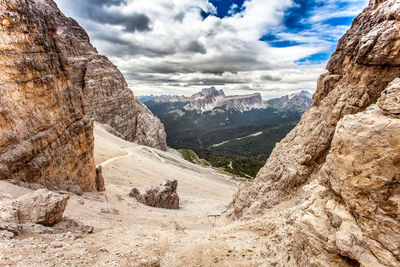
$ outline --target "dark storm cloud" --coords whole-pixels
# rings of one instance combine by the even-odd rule
[[[126,78],[128,80],[145,81],[149,83],[153,83],[154,81],[154,84],[161,83],[175,83],[179,82],[179,80],[171,78],[163,78],[157,75],[147,74],[136,73],[132,73],[128,72],[130,73],[124,73],[124,75]]]
[[[118,12],[109,10],[108,8],[114,6],[120,7],[126,4],[126,0],[87,0],[83,1],[79,0],[73,0],[68,4],[73,10],[82,17],[86,18],[99,23],[123,26],[126,32],[134,32],[138,31],[140,32],[147,31],[151,31],[151,22],[148,16],[144,14],[139,13],[125,14]]]
[[[103,52],[109,55],[120,57],[124,57],[138,55],[142,55],[151,58],[155,58],[169,55],[173,55],[177,53],[177,48],[165,47],[158,49],[153,48],[149,47],[143,47],[112,33],[106,32],[101,32],[98,30],[93,32],[93,36],[98,40],[106,41],[106,45],[103,46]],[[175,73],[175,70],[166,70],[165,73]]]
[[[189,80],[187,86],[208,86],[217,85],[236,84],[241,84],[249,82],[247,81],[242,81],[238,79],[217,78],[212,78],[200,79],[195,79]]]
[[[114,25],[120,25],[124,27],[126,32],[134,32],[138,31],[142,32],[151,30],[150,25],[150,19],[146,15],[142,14],[134,14],[126,15],[114,12],[113,13],[106,11],[102,9],[95,9],[88,11],[88,17],[94,21],[101,23],[104,23]]]
[[[174,18],[176,21],[183,22],[184,16],[185,18],[185,13],[181,12],[174,17]]]
[[[274,68],[278,65],[276,63],[273,67],[271,64],[264,62],[260,62],[256,59],[250,56],[244,55],[224,55],[216,57],[189,61],[187,62],[172,62],[166,61],[162,63],[147,65],[147,72],[151,73],[172,74],[181,74],[196,73],[211,74],[220,76],[225,73],[231,73],[236,74],[242,71],[255,70],[269,70]]]
[[[126,1],[124,0],[86,0],[85,2],[93,6],[97,6],[97,5],[109,7],[112,6],[121,6],[122,4],[126,4]]]
[[[266,81],[276,81],[274,82],[280,81],[283,79],[280,77],[267,74],[261,76],[261,80]]]
[[[160,72],[153,74],[148,74],[128,72],[123,75],[129,80],[144,81],[148,83],[153,83],[155,84],[159,83],[172,84],[176,84],[180,86],[204,86],[215,85],[238,84],[243,84],[249,82],[248,80],[241,80],[240,78],[236,77],[231,78],[215,76],[212,76],[204,78],[197,78],[187,79],[183,82],[180,78],[168,77],[171,75],[165,75],[159,76]]]
[[[207,51],[204,46],[197,41],[192,41],[188,44],[187,51],[189,52],[193,52],[197,53],[206,54],[207,52]]]

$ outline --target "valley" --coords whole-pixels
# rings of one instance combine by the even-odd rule
[[[226,96],[222,90],[218,91],[214,88],[207,88],[190,97],[176,96],[163,96],[150,100],[146,96],[144,103],[164,124],[167,135],[167,145],[176,149],[189,149],[193,151],[201,158],[209,162],[212,166],[220,168],[229,173],[248,178],[255,177],[258,171],[265,163],[276,143],[282,139],[294,128],[304,112],[313,103],[310,94],[304,91],[293,95],[265,101],[257,94],[238,96]]]
[[[266,266],[399,267],[400,261],[400,0],[332,1],[307,1],[307,7],[295,1],[247,1],[231,3],[223,1],[150,1],[8,0],[0,3],[0,266],[49,266],[218,267]],[[336,43],[340,31],[344,32],[323,71],[321,67],[331,52],[317,53]],[[293,92],[301,88],[316,88],[312,98],[308,91]],[[286,42],[298,36],[304,43]],[[142,97],[144,105],[136,94],[161,94]],[[296,21],[306,28],[296,30]],[[272,31],[265,36],[264,28]],[[349,21],[358,12],[351,25]]]

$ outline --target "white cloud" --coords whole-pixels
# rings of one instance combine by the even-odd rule
[[[315,89],[317,76],[325,70],[323,64],[305,65],[294,63],[299,60],[330,49],[337,38],[337,30],[344,31],[343,27],[328,27],[322,23],[323,19],[334,6],[325,0],[317,0],[327,2],[327,8],[315,13],[309,18],[309,22],[315,23],[316,27],[298,34],[280,32],[277,36],[282,40],[296,41],[302,44],[286,48],[274,48],[258,39],[265,33],[281,28],[285,10],[294,5],[293,0],[249,0],[245,2],[243,11],[222,19],[212,15],[203,20],[199,10],[203,10],[211,14],[216,14],[216,8],[206,0],[125,0],[114,0],[122,5],[101,6],[103,0],[96,4],[95,0],[86,1],[76,0],[56,0],[62,11],[76,19],[87,30],[92,42],[100,52],[108,56],[123,72],[130,86],[137,95],[152,94],[191,94],[203,87],[213,85],[230,93],[238,94],[259,91],[266,97],[282,95],[303,89],[311,90]],[[92,8],[121,18],[106,19],[89,17],[84,10]],[[136,26],[136,21],[128,20],[131,15],[149,19],[149,24]],[[358,4],[358,8],[341,10],[341,14],[354,14],[359,8]],[[327,37],[321,39],[318,35],[327,32]],[[261,77],[279,77],[270,80]],[[142,25],[147,20],[141,20]],[[232,6],[231,10],[237,7]]]

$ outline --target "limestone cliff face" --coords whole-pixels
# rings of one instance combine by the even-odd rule
[[[166,136],[163,124],[148,110],[146,106],[137,99],[129,88],[122,74],[115,65],[110,62],[106,57],[98,54],[96,49],[91,44],[88,36],[84,30],[80,27],[76,21],[61,14],[56,5],[50,0],[45,0],[48,7],[48,13],[55,15],[57,34],[60,44],[59,48],[65,56],[71,70],[72,85],[83,92],[85,105],[87,114],[98,122],[110,125],[114,129],[119,133],[120,137],[132,142],[165,150],[167,149],[166,140]]]
[[[29,1],[12,0],[0,2],[0,158],[0,179],[13,179],[41,183],[52,189],[61,189],[73,191],[95,191],[95,169],[93,155],[93,124],[89,117],[84,115],[83,97],[82,92],[71,84],[69,69],[65,55],[61,52],[54,15],[49,15],[39,2]]]
[[[243,187],[236,195],[232,203],[230,212],[232,217],[253,217],[258,214],[281,223],[282,243],[287,242],[294,251],[288,252],[297,264],[316,265],[335,265],[342,266],[360,263],[365,266],[400,266],[400,174],[399,153],[400,149],[399,126],[400,80],[395,78],[400,77],[400,2],[395,0],[374,1],[355,19],[351,28],[341,39],[327,66],[328,72],[319,78],[317,90],[313,97],[314,105],[303,116],[298,126],[281,142],[275,148],[265,166],[251,185]],[[271,248],[277,256],[283,254],[282,248],[277,244]]]

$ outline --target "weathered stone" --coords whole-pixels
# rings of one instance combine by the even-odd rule
[[[52,189],[62,188],[68,181],[73,185],[78,185],[79,190],[90,191],[95,191],[95,176],[93,154],[93,124],[89,117],[84,115],[83,98],[82,92],[71,84],[69,68],[65,60],[65,55],[60,52],[60,42],[58,36],[57,19],[58,9],[52,1],[29,1],[11,0],[0,2],[0,21],[3,21],[0,32],[0,179],[14,179],[43,184]]]
[[[56,223],[62,220],[63,213],[67,204],[69,198],[67,195],[63,195],[50,191],[46,189],[41,189],[36,191],[22,196],[16,200],[14,204],[18,211],[18,219],[20,223],[27,222],[31,222],[48,226],[54,225]]]
[[[383,110],[389,113],[396,115],[400,115],[400,78],[396,78],[389,86],[385,91],[383,91],[381,96],[378,100],[377,105]]]
[[[143,196],[138,189],[134,188],[131,191],[129,195],[132,197],[136,198],[138,202],[149,206],[170,209],[179,209],[179,197],[176,191],[177,190],[178,182],[177,180],[168,180],[161,184],[161,188],[159,187],[152,187],[146,190],[146,192]]]
[[[136,199],[139,203],[146,204],[145,200],[143,196],[137,188],[132,188],[132,189],[129,194],[129,196],[130,196]]]
[[[90,44],[89,37],[76,21],[63,15],[52,0],[34,1],[11,0],[0,2],[0,123],[0,179],[15,179],[30,183],[41,184],[53,190],[67,190],[79,194],[83,191],[96,191],[95,169],[93,155],[93,124],[90,117],[110,125],[119,132],[120,136],[128,140],[166,150],[165,133],[163,125],[147,108],[136,99],[119,70],[105,57],[98,55],[97,50]]]
[[[86,113],[92,118],[101,123],[110,125],[118,134],[123,139],[143,145],[149,146],[163,150],[167,149],[165,132],[164,127],[160,120],[152,114],[150,110],[135,97],[131,89],[129,89],[126,81],[122,74],[114,64],[108,60],[106,56],[99,55],[97,51],[91,44],[88,36],[75,20],[66,17],[60,13],[59,15],[55,16],[57,31],[57,37],[59,41],[59,47],[70,67],[72,86],[79,90],[83,93]],[[50,0],[45,0],[51,7],[50,13],[59,12],[54,3]]]
[[[387,116],[377,106],[373,106],[366,111],[353,115],[346,116],[338,123],[332,143],[330,152],[326,160],[323,170],[328,178],[333,190],[343,199],[349,212],[356,218],[358,226],[367,238],[377,241],[381,245],[379,249],[391,252],[400,261],[400,165],[400,157],[399,152],[400,142],[400,119]],[[377,248],[366,246],[374,255],[379,255]],[[380,259],[381,262],[391,263],[395,265],[393,259]]]
[[[8,201],[4,201],[0,202],[0,222],[7,223],[19,223],[18,215],[18,211],[17,208],[13,204],[12,200],[6,200]]]
[[[102,171],[102,166],[100,165],[96,167],[96,177],[95,179],[96,183],[96,187],[97,191],[105,191],[104,176],[103,178]]]
[[[233,218],[249,218],[262,215],[267,223],[274,222],[280,230],[290,234],[283,240],[272,240],[268,249],[273,252],[272,261],[285,265],[284,255],[288,254],[295,259],[297,266],[350,266],[360,264],[364,266],[400,266],[400,163],[399,152],[400,142],[399,95],[400,59],[398,55],[400,44],[400,6],[396,0],[374,1],[355,19],[351,28],[341,39],[327,66],[329,72],[320,76],[317,90],[313,97],[314,105],[303,116],[297,127],[276,146],[266,164],[252,184],[242,187],[235,196],[229,211]]]
[[[306,182],[313,174],[317,173],[329,150],[337,122],[347,114],[353,114],[364,110],[370,105],[375,103],[387,85],[400,75],[400,59],[398,55],[400,44],[400,25],[396,19],[395,15],[400,14],[400,7],[395,0],[387,0],[372,6],[367,7],[354,21],[353,25],[341,39],[327,66],[329,72],[322,75],[318,81],[317,90],[313,96],[314,104],[303,116],[299,124],[281,142],[277,144],[266,164],[259,172],[253,184],[239,191],[233,202],[233,213],[238,217],[247,212],[251,213],[266,209],[260,206],[266,207],[275,205],[296,188]]]

